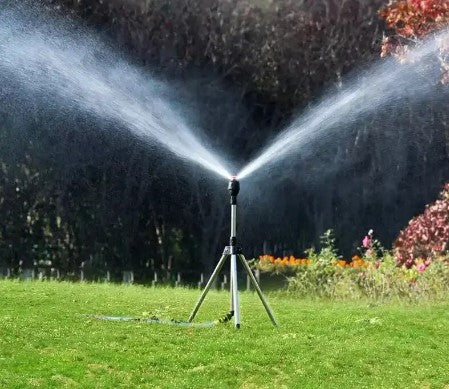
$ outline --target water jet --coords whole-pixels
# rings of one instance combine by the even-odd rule
[[[346,87],[336,92],[325,96],[316,104],[307,110],[282,131],[253,159],[238,172],[237,177],[241,179],[254,173],[263,167],[268,167],[277,163],[289,156],[294,152],[309,147],[320,138],[338,137],[337,129],[344,131],[351,124],[384,106],[398,101],[404,98],[416,100],[422,100],[435,93],[436,81],[439,77],[439,68],[434,65],[434,58],[440,47],[438,42],[449,39],[449,34],[446,30],[438,35],[425,41],[422,45],[409,51],[400,63],[395,59],[390,58],[368,68],[364,73],[353,76],[353,80],[349,80]],[[433,83],[428,78],[435,79]]]
[[[178,157],[191,162],[227,179],[231,176],[226,162],[221,160],[211,149],[204,137],[181,113],[176,104],[176,91],[172,90],[169,85],[135,66],[113,49],[81,27],[63,23],[34,6],[24,9],[17,5],[7,6],[0,14],[0,83],[4,82],[14,87],[24,103],[36,104],[44,109],[55,106],[70,109],[76,108],[81,112],[104,121],[111,121],[152,147],[162,147]]]

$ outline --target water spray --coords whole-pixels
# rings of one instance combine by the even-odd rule
[[[327,95],[319,102],[306,111],[286,128],[236,175],[240,179],[250,176],[260,169],[279,162],[298,150],[312,147],[313,143],[320,139],[332,139],[334,142],[340,128],[343,131],[352,123],[382,107],[387,106],[406,98],[425,100],[436,91],[435,84],[428,79],[434,77],[435,71],[439,72],[438,67],[434,67],[434,57],[440,50],[440,42],[447,42],[449,38],[449,28],[428,39],[422,44],[406,53],[400,64],[393,58],[379,62],[372,66],[352,80],[348,80],[345,86],[337,93],[333,92]]]
[[[75,27],[54,18],[38,7],[22,8],[18,4],[5,7],[0,14],[0,84],[11,83],[20,94],[23,102],[28,104],[29,96],[33,96],[32,103],[44,107],[58,106],[74,108],[96,118],[113,122],[120,128],[127,129],[129,134],[153,147],[161,146],[183,160],[189,161],[225,178],[231,177],[226,162],[213,152],[203,134],[189,124],[186,111],[182,115],[177,106],[176,92],[166,83],[128,62],[102,41],[84,29]],[[3,90],[0,90],[0,99],[4,97]]]
[[[240,311],[238,291],[237,259],[239,259],[250,279],[252,284],[256,291],[273,325],[277,325],[274,315],[265,298],[255,277],[242,252],[241,248],[237,243],[237,197],[240,191],[240,183],[237,176],[232,176],[228,184],[228,190],[230,195],[231,215],[231,225],[229,246],[226,246],[220,259],[214,270],[203,291],[188,320],[191,323],[196,315],[209,290],[217,277],[227,259],[230,259],[230,309],[229,316],[234,318],[234,325],[236,329],[240,329]]]

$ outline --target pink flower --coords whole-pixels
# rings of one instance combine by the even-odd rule
[[[371,238],[368,234],[367,236],[365,236],[362,242],[363,247],[366,248],[370,248],[371,246]]]
[[[423,263],[421,263],[416,266],[416,267],[418,271],[419,272],[421,273],[425,271],[426,269],[426,265]]]

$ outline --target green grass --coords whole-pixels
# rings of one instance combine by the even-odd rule
[[[81,314],[141,315],[145,312],[166,318],[186,319],[199,294],[198,290],[73,283],[0,281],[0,388],[59,387],[97,388],[101,387],[146,388],[336,388],[440,388],[449,387],[449,302],[412,305],[392,303],[382,305],[366,302],[339,302],[300,300],[276,294],[267,296],[282,326],[273,328],[255,294],[241,293],[243,327],[236,332],[230,323],[211,328],[191,328],[133,322],[110,322],[87,318]],[[210,292],[200,312],[198,320],[212,320],[224,314],[228,307],[228,294],[221,292]]]

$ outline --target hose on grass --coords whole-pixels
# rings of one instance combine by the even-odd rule
[[[137,322],[148,323],[152,323],[174,325],[194,327],[202,327],[204,328],[216,326],[218,324],[222,324],[226,323],[230,321],[234,315],[234,311],[230,311],[215,321],[196,323],[191,322],[172,319],[162,319],[155,316],[147,317],[138,317],[118,316],[96,315],[87,315],[90,317],[95,319],[113,321]]]

